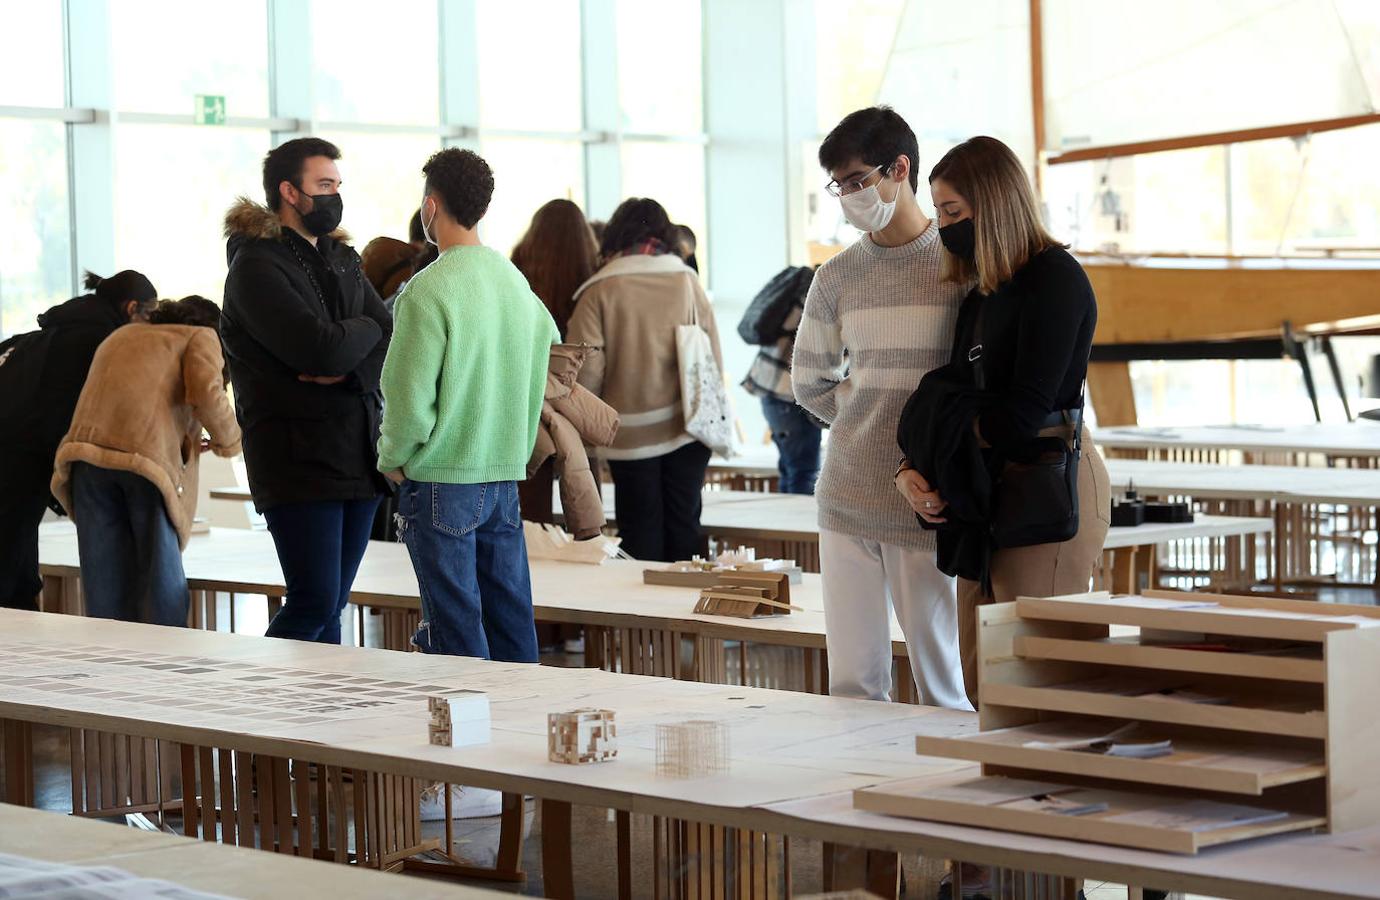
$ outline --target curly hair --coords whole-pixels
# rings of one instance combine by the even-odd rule
[[[221,310],[213,301],[198,295],[190,295],[177,300],[163,300],[149,315],[149,323],[154,324],[169,324],[208,327],[219,330],[221,322]]]
[[[450,216],[467,229],[473,229],[486,213],[494,191],[494,177],[491,169],[484,159],[468,149],[449,148],[433,154],[422,168],[426,181],[426,194],[438,198]]]
[[[651,239],[659,241],[669,248],[675,244],[676,234],[667,212],[661,204],[651,198],[628,198],[620,204],[608,221],[601,239],[600,251],[604,259],[610,259]]]

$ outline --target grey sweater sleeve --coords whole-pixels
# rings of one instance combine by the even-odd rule
[[[836,305],[837,297],[821,271],[811,284],[796,334],[791,366],[791,372],[794,395],[800,405],[824,422],[832,424],[837,414],[836,393],[845,376],[845,357],[841,326]]]

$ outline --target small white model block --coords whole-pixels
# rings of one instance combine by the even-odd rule
[[[467,746],[488,743],[491,737],[491,723],[489,699],[485,693],[477,691],[458,690],[428,697],[428,702],[431,718],[428,731],[430,744],[444,746]]]
[[[611,760],[617,756],[617,731],[614,711],[592,708],[583,708],[561,713],[548,714],[548,754],[550,761],[568,764],[579,764]]]

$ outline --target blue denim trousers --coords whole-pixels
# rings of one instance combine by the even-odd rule
[[[821,429],[798,404],[765,395],[762,399],[762,409],[779,454],[780,493],[813,494],[820,467]]]
[[[515,662],[537,663],[539,658],[532,607],[531,584],[516,481],[464,485],[408,481],[402,485],[399,496],[400,534],[407,547],[417,575],[421,598],[421,624],[412,642],[424,652]]]
[[[185,628],[188,618],[189,597],[178,536],[167,514],[163,494],[151,481],[131,472],[103,468],[80,462],[72,466],[72,503],[78,538],[82,586],[87,616]]]
[[[341,617],[350,595],[355,577],[367,547],[375,513],[380,501],[378,496],[369,499],[296,503],[269,508],[265,513],[287,588],[283,606],[269,624],[265,636],[324,643],[341,644]]]

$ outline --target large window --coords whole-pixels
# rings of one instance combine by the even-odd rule
[[[485,243],[506,255],[524,233],[533,214],[540,206],[553,199],[569,199],[584,208],[583,177],[583,146],[577,142],[528,139],[493,139],[484,140],[480,151],[495,173],[495,191],[489,210],[481,226],[481,234]]]
[[[576,132],[582,128],[582,84],[580,3],[563,0],[478,0],[477,9],[478,54],[480,127],[488,129],[519,129]]]
[[[3,25],[0,29],[0,105],[59,107],[64,106],[64,57],[62,8],[58,2],[35,0],[5,4],[3,12]]]
[[[5,221],[5,239],[0,241],[0,337],[36,328],[35,317],[46,308],[67,298],[72,288],[64,126],[52,122],[0,119],[0,220]]]
[[[196,293],[220,303],[227,266],[222,230],[225,212],[240,194],[262,203],[261,162],[270,145],[267,132],[244,129],[200,128],[176,125],[119,125],[116,129],[115,168],[115,260],[119,268],[134,268],[149,276],[162,297],[177,297]]]
[[[906,6],[905,0],[815,0],[816,111],[819,132],[826,135],[848,112],[875,104],[887,70],[900,21]]]
[[[117,108],[124,110],[192,115],[195,94],[224,96],[227,116],[260,117],[268,115],[268,79],[267,4],[255,3],[237,4],[233,15],[227,15],[224,6],[200,0],[122,0],[110,4],[112,48],[116,58],[114,91]]]
[[[273,36],[279,41],[291,41],[311,50],[315,75],[312,85],[315,115],[321,121],[432,124],[439,122],[439,55],[437,39],[437,3],[433,0],[391,0],[386,5],[368,0],[312,0],[310,34]]]
[[[668,4],[649,3],[644,0],[617,0],[617,51],[618,87],[622,113],[622,126],[625,131],[642,134],[699,133],[702,128],[702,28],[700,3],[696,0],[681,0]]]

